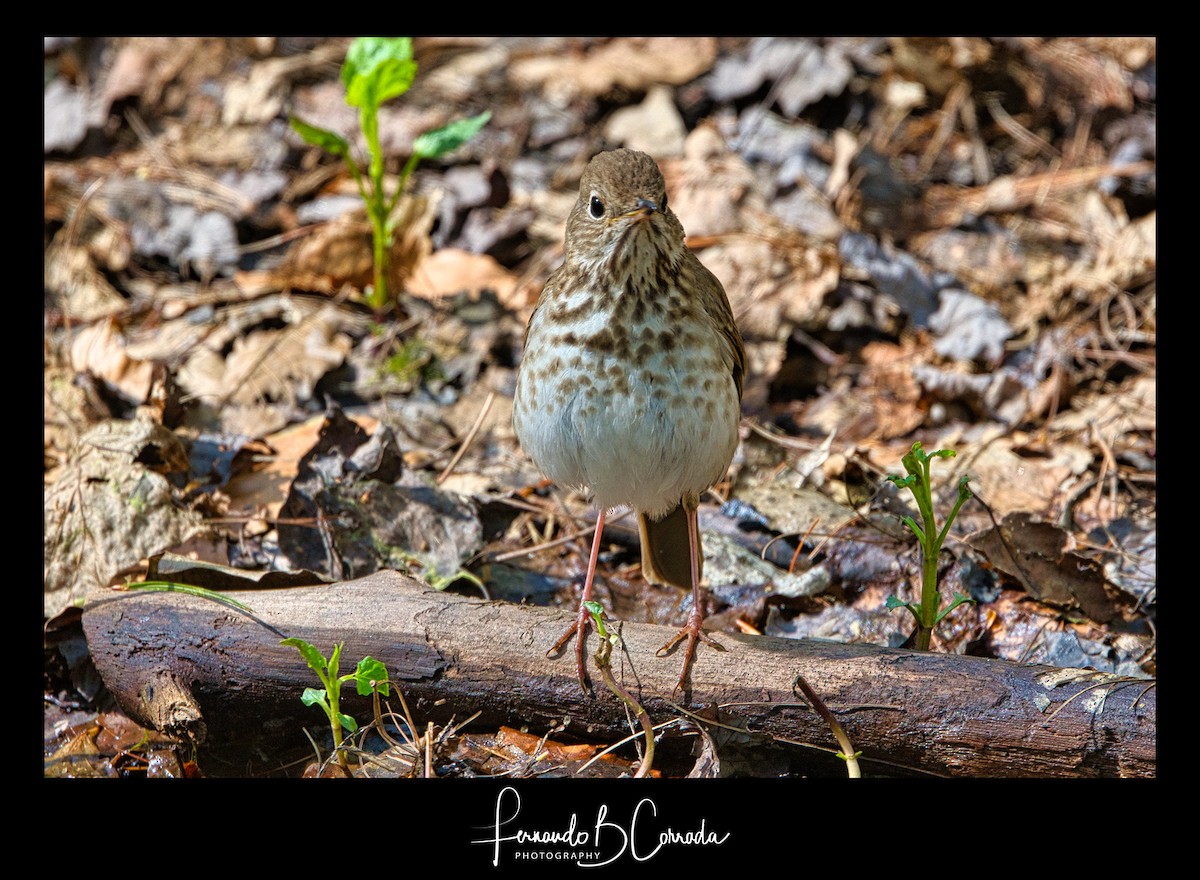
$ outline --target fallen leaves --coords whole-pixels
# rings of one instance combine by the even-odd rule
[[[1033,597],[1044,602],[1081,610],[1094,621],[1106,624],[1118,614],[1118,607],[1105,590],[1106,581],[1102,567],[1094,560],[1085,558],[1075,553],[1071,536],[1062,529],[1050,523],[1038,522],[1029,513],[1021,512],[1007,515],[999,525],[967,537],[968,544],[985,555],[990,563],[1019,584]]]
[[[172,547],[202,528],[200,514],[179,506],[179,495],[167,476],[187,471],[187,455],[180,440],[171,432],[149,419],[104,421],[84,433],[62,467],[55,482],[45,489],[43,514],[44,558],[44,615],[50,619],[69,606],[83,601],[90,592],[107,587],[114,578],[156,552]]]
[[[1154,38],[557,38],[418,38],[416,86],[379,119],[390,175],[402,168],[415,135],[469,106],[494,112],[480,139],[415,173],[396,215],[391,254],[396,310],[376,316],[361,307],[373,274],[370,236],[351,177],[286,131],[287,112],[354,129],[335,70],[347,40],[147,38],[48,41],[44,98],[46,326],[44,408],[46,614],[56,613],[148,556],[173,547],[253,565],[305,563],[329,573],[393,564],[444,577],[467,565],[507,599],[552,603],[571,593],[583,501],[547,488],[515,445],[508,412],[525,319],[560,255],[563,228],[584,162],[597,150],[626,145],[657,156],[690,245],[726,288],[747,346],[746,433],[731,479],[713,491],[743,513],[703,506],[715,622],[781,635],[901,641],[905,619],[885,607],[888,595],[907,595],[919,564],[882,482],[915,440],[959,453],[935,474],[941,497],[966,473],[980,501],[965,506],[943,558],[944,584],[978,598],[946,619],[942,647],[1016,659],[1152,672],[1156,569],[1156,44]],[[629,617],[682,614],[679,595],[642,589],[630,536],[617,532],[601,561],[615,606]],[[559,538],[558,552],[527,558],[508,555]],[[332,399],[358,427],[321,417]]]
[[[525,58],[511,62],[507,72],[510,79],[519,89],[542,88],[559,100],[568,100],[579,93],[591,97],[605,94],[616,87],[641,91],[657,81],[678,84],[690,81],[710,68],[717,58],[717,42],[712,37],[668,37],[664,38],[619,38],[604,42],[579,54],[566,53]]]

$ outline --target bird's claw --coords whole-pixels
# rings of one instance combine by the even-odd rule
[[[697,643],[701,641],[718,650],[725,650],[722,645],[703,632],[702,628],[703,616],[694,611],[690,616],[687,624],[656,652],[656,656],[663,657],[670,653],[674,647],[686,638],[687,642],[685,649],[683,664],[679,679],[673,692],[679,692],[685,690],[686,678],[693,662]]]
[[[569,625],[552,647],[546,653],[547,658],[560,653],[572,636],[576,636],[575,654],[576,660],[576,669],[580,685],[585,695],[591,695],[591,690],[587,682],[584,658],[584,648],[585,636],[591,615],[587,608],[581,605],[576,621]]]

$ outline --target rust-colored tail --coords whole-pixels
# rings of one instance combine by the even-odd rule
[[[642,551],[642,574],[649,582],[660,584],[669,584],[686,589],[692,589],[691,577],[687,513],[682,505],[678,505],[659,521],[653,521],[639,511],[638,518]],[[698,570],[702,573],[703,557],[699,547],[697,547]]]

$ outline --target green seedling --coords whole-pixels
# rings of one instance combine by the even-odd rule
[[[936,527],[930,478],[930,461],[935,458],[951,458],[956,454],[953,450],[945,449],[929,453],[923,452],[921,442],[916,442],[902,460],[908,475],[904,477],[893,475],[887,476],[897,487],[909,489],[915,499],[922,518],[922,525],[918,525],[911,516],[904,516],[903,521],[919,539],[921,554],[921,598],[919,602],[904,602],[893,596],[886,601],[889,608],[907,608],[916,620],[917,628],[914,634],[914,645],[919,650],[928,650],[933,630],[942,619],[961,603],[974,601],[969,597],[957,592],[944,609],[940,609],[940,595],[938,581],[938,558],[946,535],[961,507],[973,495],[968,485],[969,477],[965,475],[959,480],[957,501],[939,532]]]
[[[611,651],[620,644],[620,636],[615,632],[610,632],[605,625],[603,606],[593,600],[584,603],[600,638],[600,645],[594,658],[606,685],[634,714],[642,726],[646,745],[643,757],[634,778],[641,778],[649,775],[653,763],[655,746],[653,726],[645,709],[630,693],[617,682],[611,671]]]
[[[349,773],[348,757],[342,746],[344,729],[352,734],[359,729],[354,718],[340,711],[340,695],[342,684],[354,679],[358,695],[363,696],[379,694],[389,697],[388,672],[384,664],[368,656],[360,660],[354,672],[339,676],[340,657],[344,643],[336,644],[328,660],[313,646],[300,638],[287,638],[280,644],[295,647],[317,675],[324,687],[320,689],[305,688],[300,700],[307,706],[317,705],[325,712],[330,724],[339,765]]]
[[[420,554],[393,547],[391,551],[392,555],[409,566],[410,570],[418,573],[434,590],[443,591],[451,585],[460,580],[465,580],[477,586],[487,599],[488,593],[485,585],[477,576],[465,569],[460,569],[449,575],[440,574],[435,562],[430,558]]]
[[[379,138],[378,111],[384,103],[407,92],[416,76],[418,66],[413,57],[411,38],[362,37],[351,43],[341,70],[347,104],[359,109],[359,119],[369,156],[365,178],[347,140],[338,134],[291,117],[292,128],[306,141],[344,159],[357,185],[372,227],[374,275],[374,285],[367,293],[367,302],[379,317],[394,303],[388,285],[391,249],[395,224],[395,208],[417,163],[423,159],[437,158],[457,148],[472,138],[490,118],[490,111],[459,120],[417,136],[393,192],[387,193],[384,183],[384,157]]]

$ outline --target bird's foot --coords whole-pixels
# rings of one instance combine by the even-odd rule
[[[590,695],[591,691],[586,678],[584,655],[584,648],[585,636],[591,615],[587,608],[581,603],[576,621],[569,625],[562,635],[546,653],[547,657],[559,654],[572,636],[576,636],[575,654],[576,660],[576,669],[581,688],[585,695]]]
[[[661,648],[656,652],[656,656],[661,657],[665,656],[680,642],[687,638],[683,664],[678,682],[675,688],[675,692],[680,692],[684,690],[687,676],[693,661],[697,642],[702,641],[706,644],[722,652],[726,648],[702,631],[702,625],[704,617],[699,608],[694,606],[686,625]]]

